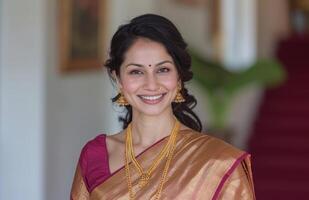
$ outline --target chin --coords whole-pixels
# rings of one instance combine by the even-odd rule
[[[169,109],[172,109],[171,105],[166,105],[168,106],[159,106],[161,107],[157,106],[145,106],[137,108],[135,108],[137,111],[138,112],[141,114],[149,116],[159,116],[163,114],[168,112]]]

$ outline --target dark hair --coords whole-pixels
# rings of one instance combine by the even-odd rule
[[[105,67],[107,67],[110,76],[112,79],[112,72],[115,71],[116,75],[120,77],[120,67],[124,59],[125,53],[138,38],[146,38],[162,44],[173,59],[177,69],[181,82],[182,89],[180,91],[185,99],[185,102],[179,103],[172,103],[173,113],[181,123],[195,130],[200,131],[202,130],[202,125],[200,120],[196,114],[192,110],[196,105],[197,102],[193,95],[188,94],[188,90],[184,87],[184,83],[192,79],[193,75],[192,71],[190,70],[191,66],[191,58],[187,50],[187,45],[179,32],[173,23],[167,19],[161,16],[153,14],[145,14],[132,19],[129,23],[120,26],[112,38],[110,47],[109,58],[105,63]],[[126,128],[132,120],[132,107],[130,106],[126,106],[127,112],[125,116],[118,119],[123,122],[123,128]],[[111,100],[114,102],[119,98],[119,94]]]

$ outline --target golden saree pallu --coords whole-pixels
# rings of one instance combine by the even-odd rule
[[[160,199],[183,200],[189,199],[214,200],[220,199],[225,200],[235,199],[236,200],[248,200],[255,199],[254,192],[249,154],[245,153],[218,139],[190,130],[183,130],[179,132],[175,141],[175,148],[165,180],[161,192]],[[71,193],[71,199],[76,200],[111,200],[116,199],[122,200],[129,199],[129,189],[127,184],[125,166],[111,174],[109,170],[106,146],[106,135],[101,135],[88,143],[83,149],[76,172]],[[141,175],[132,162],[129,164],[130,170],[130,177],[134,199],[155,199],[165,166],[166,162],[160,162],[152,173],[148,179],[146,184],[141,187],[139,183]],[[143,169],[149,169],[156,158],[168,142],[168,137],[154,144],[135,158]]]

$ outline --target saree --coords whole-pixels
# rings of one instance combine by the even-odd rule
[[[162,191],[160,199],[173,199],[178,200],[191,199],[218,200],[243,199],[247,200],[255,199],[252,175],[251,170],[250,155],[216,138],[190,130],[181,130],[177,136],[175,152],[168,171],[167,178]],[[76,170],[71,192],[71,200],[96,200],[129,199],[129,195],[124,166],[111,174],[108,167],[108,155],[104,155],[107,165],[103,165],[103,160],[100,166],[91,168],[89,164],[96,162],[96,157],[103,158],[103,153],[107,154],[106,145],[100,145],[102,151],[94,151],[99,154],[85,161],[81,158],[87,157],[87,149],[91,149],[92,143],[87,143],[88,147],[83,149],[78,166]],[[141,188],[138,185],[139,174],[130,163],[131,179],[136,199],[152,199],[155,197],[164,167],[164,161],[158,165],[158,166],[147,185]],[[164,138],[141,153],[136,158],[143,168],[146,169],[151,165],[154,157],[156,157],[167,142],[168,138]],[[100,168],[101,173],[95,173],[95,171]],[[104,136],[101,138],[104,143]]]

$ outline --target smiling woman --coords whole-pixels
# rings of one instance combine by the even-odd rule
[[[185,82],[192,80],[191,63],[190,56],[187,51],[187,46],[177,29],[169,20],[161,16],[149,14],[134,18],[127,24],[120,26],[112,38],[109,58],[105,64],[111,77],[116,83],[119,93],[112,101],[126,107],[127,115],[121,119],[124,130],[111,136],[102,134],[87,143],[81,153],[72,188],[71,199],[75,200],[124,199],[254,199],[254,194],[249,155],[220,140],[201,133],[202,126],[199,119],[192,110],[196,103],[195,99],[185,87]]]
[[[115,73],[120,90],[122,90],[124,96],[133,108],[133,117],[157,115],[164,114],[161,112],[167,112],[168,115],[172,115],[172,110],[170,106],[177,92],[177,83],[180,82],[176,68],[172,59],[162,44],[143,38],[139,38],[134,43],[127,51],[122,65],[120,68],[120,74],[119,79]],[[153,106],[144,106],[148,104]]]

